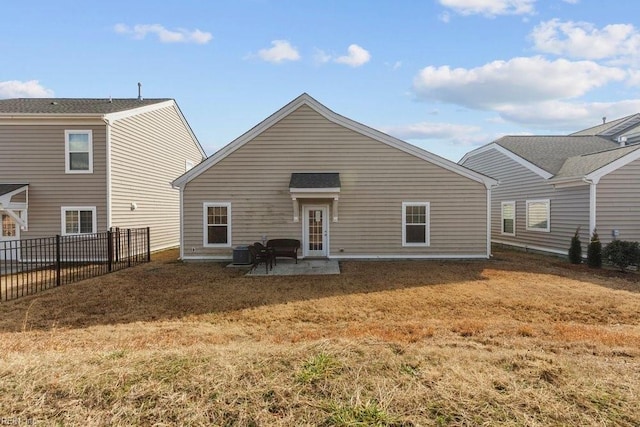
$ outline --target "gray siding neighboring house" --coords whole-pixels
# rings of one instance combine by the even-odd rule
[[[614,239],[640,240],[640,158],[640,145],[636,145],[640,114],[630,116],[565,136],[507,136],[470,152],[460,160],[460,164],[497,179],[500,185],[492,191],[492,242],[566,255],[573,235],[578,227],[585,251],[593,230],[597,230],[603,245]]]
[[[171,185],[172,180],[184,173],[187,163],[194,165],[202,161],[205,154],[175,102],[170,99],[41,99],[0,99],[0,214],[2,218],[2,240],[51,236],[58,234],[79,234],[104,231],[111,227],[151,227],[151,245],[153,250],[179,245],[179,193]],[[22,185],[17,191],[14,184]]]
[[[293,238],[302,241],[301,256],[347,259],[440,258],[486,258],[490,256],[488,199],[494,180],[334,113],[307,94],[303,94],[174,182],[181,192],[182,208],[181,258],[185,260],[231,259],[234,247],[272,238]]]

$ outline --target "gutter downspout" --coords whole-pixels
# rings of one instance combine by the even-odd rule
[[[486,259],[490,259],[492,255],[491,251],[492,239],[491,241],[492,233],[491,226],[492,220],[491,222],[492,214],[492,202],[491,191],[493,187],[497,187],[499,184],[499,180],[498,183],[493,186],[489,185],[486,185],[487,191],[487,226],[486,224],[487,230],[487,248]]]
[[[597,211],[596,207],[597,197],[597,189],[598,179],[591,179],[584,177],[583,180],[586,184],[587,182],[590,186],[589,209],[589,236],[590,238],[596,228],[597,224]]]
[[[110,229],[112,225],[112,181],[111,177],[112,173],[111,168],[111,131],[112,121],[104,115],[103,119],[106,125],[106,182],[106,223],[107,229]]]
[[[184,203],[183,192],[184,186],[180,186],[179,189],[180,200],[179,207],[179,219],[180,223],[179,230],[179,237],[180,245],[179,254],[180,260],[184,260],[184,218],[183,209]]]

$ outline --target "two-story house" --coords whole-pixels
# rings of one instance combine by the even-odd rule
[[[111,227],[133,228],[150,226],[152,251],[179,245],[180,202],[178,190],[172,188],[171,181],[202,161],[206,155],[175,101],[171,99],[100,99],[28,98],[0,100],[0,214],[2,226],[0,241],[57,235],[79,235],[105,231]]]

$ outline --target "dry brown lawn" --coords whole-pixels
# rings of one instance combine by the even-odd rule
[[[553,257],[498,250],[491,261],[342,262],[340,276],[244,277],[243,271],[215,263],[179,263],[176,250],[156,254],[152,263],[0,304],[0,419],[40,425],[200,425],[243,426],[292,425],[353,426],[494,425],[533,426],[560,425],[640,426],[640,275],[588,269]]]

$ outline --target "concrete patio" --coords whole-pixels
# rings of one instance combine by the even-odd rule
[[[277,264],[273,266],[273,269],[269,270],[267,275],[264,264],[260,264],[254,269],[248,272],[246,276],[277,276],[300,275],[323,275],[340,274],[339,264],[337,260],[317,259],[308,259],[298,260],[297,265],[293,259],[278,259]]]

